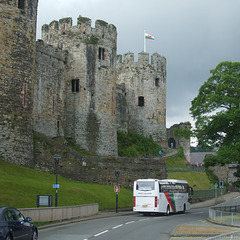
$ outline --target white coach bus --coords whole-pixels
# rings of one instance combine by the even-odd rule
[[[192,189],[188,184],[188,182],[183,180],[167,179],[162,180],[154,179],[139,179],[134,181],[133,198],[133,211],[136,212],[142,213],[145,215],[153,213],[160,214],[164,214],[168,215],[171,213],[184,212],[190,209],[190,205],[189,200],[191,199]]]

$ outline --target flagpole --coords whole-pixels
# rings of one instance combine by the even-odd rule
[[[146,40],[145,35],[146,31],[144,29],[144,52],[146,52]]]

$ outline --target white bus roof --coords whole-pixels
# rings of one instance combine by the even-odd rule
[[[164,183],[174,184],[179,183],[184,184],[188,184],[188,182],[184,180],[170,179],[163,179],[161,180],[157,179],[138,179],[135,181],[161,181],[159,182],[163,184]]]

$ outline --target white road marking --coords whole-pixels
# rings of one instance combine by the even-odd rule
[[[123,225],[123,224],[119,224],[121,225],[118,225],[114,227],[111,228],[114,229],[124,226]]]
[[[94,237],[96,237],[103,234],[108,232],[110,230],[106,230],[104,231],[94,235]]]
[[[136,221],[132,221],[124,223],[127,225],[128,224],[134,223]]]
[[[140,221],[146,221],[150,219],[148,218],[144,218],[146,219],[141,219],[138,221],[142,222]]]

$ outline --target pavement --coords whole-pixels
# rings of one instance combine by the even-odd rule
[[[198,221],[186,224],[182,224],[175,227],[173,231],[171,232],[171,236],[170,240],[200,240],[207,239],[207,238],[219,235],[236,231],[240,231],[240,226],[239,228],[235,227],[221,225],[211,222],[207,219],[199,221]],[[232,192],[227,194],[220,197],[201,202],[193,204],[191,204],[191,209],[195,209],[200,208],[209,207],[230,202],[234,203],[236,198],[240,197],[240,193],[238,192]]]
[[[228,226],[219,225],[209,221],[210,220],[206,219],[186,224],[182,224],[175,227],[171,233],[170,240],[201,240],[218,235],[232,232],[236,231],[240,231],[240,228]],[[131,211],[131,209],[119,209],[119,212],[117,213],[114,211],[100,211],[98,214],[91,216],[81,218],[73,219],[66,221],[59,222],[55,224],[51,224],[38,227],[39,230],[67,224],[77,222],[91,220],[91,219],[106,218],[114,216],[126,215],[133,214],[138,214]],[[191,209],[204,208],[226,203],[231,202],[235,203],[234,199],[240,196],[240,192],[231,192],[220,197],[201,202],[193,204],[191,204]]]

